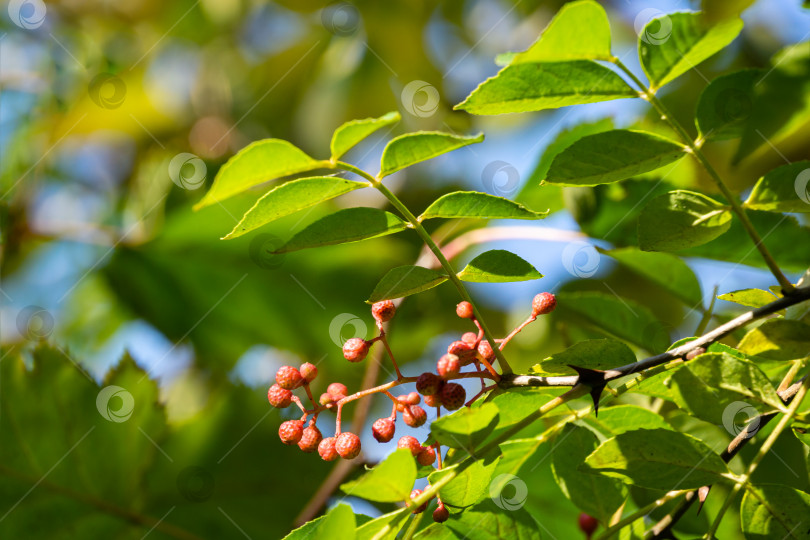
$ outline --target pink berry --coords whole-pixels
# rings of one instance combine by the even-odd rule
[[[456,410],[463,406],[466,398],[466,393],[463,387],[456,383],[451,383],[446,384],[442,389],[441,396],[442,405],[449,411]]]
[[[367,355],[370,347],[368,342],[360,338],[351,338],[344,343],[343,348],[343,354],[346,359],[351,362],[361,362]]]
[[[290,420],[282,423],[279,428],[279,436],[283,443],[289,445],[297,444],[303,436],[303,426],[304,422],[300,420]]]
[[[441,399],[440,394],[436,394],[427,396],[424,396],[424,402],[426,406],[433,407],[437,407],[441,406]]]
[[[408,426],[416,428],[424,425],[427,419],[426,411],[417,405],[413,405],[409,407],[406,407],[403,413],[403,420]]]
[[[466,343],[473,345],[478,341],[478,336],[476,333],[472,332],[467,332],[462,335],[462,336],[461,340]]]
[[[556,306],[556,297],[552,293],[544,292],[536,295],[534,298],[532,304],[533,309],[532,314],[535,317],[552,312]]]
[[[392,319],[397,311],[393,301],[389,300],[384,300],[373,304],[371,309],[373,317],[379,322],[382,323],[386,322]]]
[[[578,518],[578,523],[579,527],[585,534],[587,539],[589,539],[598,527],[598,521],[593,517],[585,513],[581,513]]]
[[[306,453],[311,453],[317,450],[321,441],[323,438],[319,429],[316,426],[312,425],[303,430],[302,436],[298,443],[299,448]]]
[[[478,355],[485,360],[491,363],[495,360],[496,356],[489,342],[483,339],[479,344],[477,349]]]
[[[391,418],[380,418],[375,421],[372,426],[372,434],[377,441],[381,443],[387,443],[393,438],[395,431],[395,421]]]
[[[475,358],[476,351],[473,347],[473,345],[464,341],[454,341],[448,348],[447,353],[458,357],[462,366],[470,364]]]
[[[407,435],[402,437],[398,440],[397,447],[399,449],[407,449],[411,452],[414,457],[418,455],[422,450],[422,446],[416,438],[412,436]]]
[[[471,302],[463,301],[457,304],[456,311],[458,317],[463,318],[469,319],[474,317],[474,310]]]
[[[328,385],[327,389],[327,393],[337,400],[347,396],[348,392],[347,387],[341,383],[336,382]]]
[[[450,354],[445,354],[437,361],[437,373],[444,379],[449,379],[454,377],[459,374],[461,368],[461,364],[458,356]]]
[[[299,387],[303,383],[303,378],[300,372],[295,368],[291,366],[283,366],[276,372],[276,381],[280,387],[288,390],[292,390]]]
[[[361,450],[361,443],[359,438],[357,435],[350,432],[344,432],[336,437],[335,449],[338,454],[343,458],[348,460],[357,457]]]
[[[268,401],[273,407],[280,408],[285,408],[291,404],[292,392],[281,387],[277,384],[273,384],[268,391]]]
[[[319,399],[319,403],[324,406],[330,405],[331,404],[335,402],[335,397],[332,395],[328,393],[322,393]]]
[[[300,374],[304,379],[306,383],[312,382],[316,377],[318,373],[316,366],[312,364],[307,362],[302,364],[299,369]]]
[[[435,461],[436,457],[436,453],[433,447],[424,447],[417,456],[417,461],[420,465],[424,466],[428,466],[432,465]]]
[[[414,514],[418,514],[426,510],[428,503],[426,502],[420,506],[415,508],[413,511]],[[414,489],[410,494],[410,499],[415,499],[422,494],[422,490]]]
[[[336,450],[336,439],[333,437],[329,437],[321,440],[318,446],[318,450],[319,454],[323,460],[328,461],[333,461],[339,457],[339,456]]]
[[[416,392],[410,392],[407,396],[407,403],[411,405],[417,405],[421,402],[421,398],[419,394]]]
[[[438,392],[441,380],[436,374],[429,372],[425,372],[419,376],[416,382],[416,390],[424,396],[428,396],[436,394]]]

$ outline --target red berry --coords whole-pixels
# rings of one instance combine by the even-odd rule
[[[414,457],[418,455],[422,450],[422,446],[416,438],[412,436],[407,435],[402,437],[398,440],[397,447],[399,449],[407,449],[411,452]]]
[[[447,353],[458,357],[462,366],[467,365],[473,361],[475,357],[475,350],[472,344],[462,341],[454,341],[448,348]]]
[[[291,404],[292,392],[282,388],[277,384],[273,384],[268,391],[268,401],[273,407],[280,408],[285,408]]]
[[[282,423],[279,428],[279,436],[283,443],[289,445],[297,444],[301,440],[303,433],[303,426],[304,422],[300,420],[290,420]]]
[[[495,360],[496,357],[491,345],[488,341],[482,340],[479,344],[477,350],[478,354],[485,360],[491,363]]]
[[[556,306],[556,296],[546,291],[535,296],[532,303],[533,310],[531,315],[534,317],[552,312]]]
[[[343,348],[343,354],[346,359],[351,362],[358,362],[363,360],[367,355],[370,347],[368,342],[360,338],[351,338],[344,343]]]
[[[459,318],[465,318],[469,319],[474,317],[474,310],[472,304],[466,301],[463,301],[458,304],[457,303],[456,312]]]
[[[415,508],[413,511],[414,514],[418,514],[426,510],[428,503],[426,502],[420,506]],[[415,499],[422,494],[422,490],[414,489],[410,494],[410,499]]]
[[[585,534],[587,539],[589,539],[598,527],[598,523],[597,519],[585,513],[581,513],[578,518],[578,523],[579,527]]]
[[[435,395],[424,396],[424,401],[427,406],[432,407],[437,407],[441,406],[441,399],[439,394],[433,394]]]
[[[449,512],[444,504],[440,503],[433,513],[433,518],[434,522],[441,523],[445,522],[449,517]]]
[[[336,400],[340,399],[347,396],[348,392],[347,387],[341,383],[336,382],[328,385],[327,389],[327,393],[332,396]]]
[[[421,402],[421,398],[419,394],[416,392],[410,392],[407,396],[407,403],[411,405],[417,405]]]
[[[326,461],[333,461],[339,457],[336,448],[336,439],[332,437],[322,439],[318,446],[318,451],[321,458]]]
[[[478,341],[478,336],[476,333],[472,332],[467,332],[462,335],[462,336],[461,340],[465,342],[466,343],[473,345]]]
[[[319,399],[319,403],[324,406],[334,403],[335,399],[336,398],[332,395],[328,393],[322,393]]]
[[[293,390],[301,385],[303,381],[303,378],[300,372],[295,368],[291,366],[283,366],[276,372],[276,381],[281,388],[289,390]]]
[[[456,410],[463,406],[466,398],[466,394],[465,390],[460,384],[450,382],[446,384],[442,389],[441,396],[442,405],[449,411]]]
[[[375,421],[372,426],[372,432],[375,439],[381,443],[387,443],[393,438],[395,431],[395,421],[391,418],[380,418]]]
[[[307,362],[302,364],[299,369],[301,375],[307,383],[312,382],[316,377],[318,373],[316,366],[312,364]]]
[[[410,408],[406,407],[403,413],[403,420],[408,426],[416,428],[424,425],[427,419],[426,411],[417,405],[411,405]]]
[[[425,372],[419,376],[416,382],[416,390],[424,396],[428,396],[436,394],[438,392],[441,380],[436,374],[429,372]]]
[[[350,432],[344,432],[336,437],[335,450],[343,459],[352,459],[358,456],[361,450],[361,443],[358,436]]]
[[[392,319],[397,311],[393,301],[389,300],[383,300],[372,305],[371,311],[373,316],[378,322],[383,323]]]
[[[437,361],[437,372],[442,378],[447,379],[452,378],[459,374],[461,368],[461,364],[458,356],[450,354],[445,354]]]
[[[310,453],[317,450],[321,441],[323,438],[319,429],[316,426],[312,425],[303,430],[303,433],[298,443],[299,448],[306,453]]]
[[[435,461],[436,457],[436,453],[433,447],[424,447],[417,456],[417,461],[420,465],[424,466],[428,466],[432,465]]]

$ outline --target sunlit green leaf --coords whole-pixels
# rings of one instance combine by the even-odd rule
[[[743,497],[740,510],[743,533],[747,539],[768,540],[775,539],[782,540],[790,538],[796,539],[807,538],[810,528],[807,519],[810,514],[810,494],[785,485],[763,484],[759,485],[748,486]]]
[[[419,218],[419,221],[434,218],[461,218],[484,219],[543,219],[549,212],[537,212],[530,210],[524,206],[508,199],[479,192],[454,192],[442,196],[430,205]]]
[[[626,98],[638,97],[638,92],[634,90],[620,77],[608,68],[589,60],[574,60],[561,62],[526,63],[510,65],[504,68],[495,76],[483,82],[461,103],[454,107],[472,114],[488,115],[534,111],[557,108],[572,105]]]
[[[759,179],[745,203],[745,207],[775,212],[787,212],[806,213],[810,212],[810,161],[801,161],[781,166],[769,172]]]
[[[639,243],[642,250],[649,251],[675,251],[707,243],[726,232],[731,225],[732,215],[726,206],[700,193],[682,190],[677,190],[654,198],[643,209],[639,217]]]
[[[390,141],[385,148],[382,155],[380,177],[384,177],[417,163],[430,159],[468,145],[483,142],[484,134],[473,136],[458,136],[447,133],[423,131],[402,135]]]
[[[400,120],[400,114],[397,112],[390,112],[378,118],[369,118],[349,121],[340,126],[334,133],[330,145],[332,159],[337,160],[350,149],[370,135],[381,128],[394,123]]]
[[[416,479],[416,464],[412,454],[406,449],[399,449],[390,454],[385,460],[359,478],[341,485],[341,490],[348,495],[355,496],[378,502],[401,502],[407,499],[413,487],[413,483]]]
[[[646,408],[627,404],[613,406],[599,409],[598,417],[589,416],[582,419],[585,423],[592,426],[608,438],[637,429],[672,429],[670,425],[658,414]]]
[[[315,160],[287,141],[276,139],[265,139],[253,143],[242,149],[219,170],[210,189],[205,196],[194,208],[197,209],[217,203],[267,181],[298,173],[317,169],[323,166],[322,162]]]
[[[474,504],[489,496],[490,486],[493,473],[498,464],[499,458],[484,460],[478,460],[459,473],[439,490],[443,502],[454,507],[465,508]],[[434,472],[429,476],[429,484],[434,485],[443,477],[456,471],[457,465]]]
[[[568,365],[601,370],[610,369],[635,362],[636,358],[631,349],[622,342],[610,339],[592,339],[579,342],[561,352],[553,354],[531,368],[531,372],[538,375],[572,375],[577,373]]]
[[[691,308],[702,303],[702,294],[700,285],[694,273],[681,258],[667,253],[644,252],[632,247],[613,249],[614,250],[598,250],[617,260],[619,264],[644,277],[682,300]]]
[[[287,242],[276,250],[276,254],[303,249],[358,241],[387,235],[399,232],[407,228],[407,223],[395,215],[379,209],[362,207],[355,207],[341,210],[326,216],[312,223],[295,235]]]
[[[447,275],[441,272],[418,266],[407,265],[391,269],[378,283],[367,302],[374,303],[382,300],[400,298],[421,292],[437,286],[448,279]]]
[[[454,534],[451,538],[470,540],[499,540],[505,538],[517,540],[538,540],[542,538],[539,525],[529,513],[518,505],[513,506],[499,505],[491,501],[486,501],[455,516],[439,527],[452,530]],[[416,536],[421,540],[443,540],[448,537]]]
[[[462,281],[488,283],[522,281],[538,279],[544,277],[532,265],[513,253],[503,250],[490,250],[479,255],[469,262],[466,267],[457,275]]]
[[[309,522],[285,536],[283,540],[328,540],[334,537],[334,531],[341,530],[341,536],[351,540],[355,540],[355,529],[356,523],[354,514],[349,506],[345,504],[339,504],[331,510],[324,516]]]
[[[356,531],[356,540],[394,540],[404,525],[410,513],[406,507],[401,509],[381,516],[365,523],[358,527]]]
[[[443,416],[431,423],[431,434],[439,442],[451,448],[473,449],[475,445],[484,439],[496,426],[498,422],[498,407],[490,402],[476,408],[463,408],[448,416]]]
[[[543,182],[553,184],[587,186],[615,182],[657,169],[680,159],[686,155],[683,145],[651,133],[627,130],[613,130],[582,137],[555,157]]]
[[[639,55],[642,66],[650,81],[651,89],[659,88],[696,66],[724,48],[736,38],[743,26],[742,19],[729,19],[710,26],[703,19],[701,13],[679,12],[663,15],[650,21],[641,32],[639,39]]]
[[[768,304],[778,299],[771,292],[758,289],[744,289],[742,290],[734,291],[717,296],[718,299],[736,303],[744,306],[758,308]]]
[[[772,319],[749,331],[740,342],[738,346],[739,350],[747,354],[773,360],[789,360],[803,358],[810,355],[810,326],[799,321],[782,319]]]
[[[745,69],[717,77],[709,83],[700,95],[696,109],[695,121],[699,132],[706,140],[720,140],[740,137],[746,122],[750,115],[753,104],[755,84],[766,72],[760,69]]]

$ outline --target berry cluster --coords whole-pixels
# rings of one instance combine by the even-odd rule
[[[298,420],[289,420],[282,423],[279,429],[279,436],[283,443],[297,446],[304,452],[318,452],[323,460],[332,461],[340,457],[348,460],[356,458],[361,453],[361,441],[357,434],[341,430],[342,409],[347,403],[374,394],[383,394],[393,402],[391,416],[374,420],[371,433],[378,442],[386,443],[392,440],[395,434],[398,417],[409,427],[416,428],[426,424],[427,414],[421,403],[436,409],[436,417],[440,416],[442,408],[450,412],[470,405],[497,385],[501,375],[492,366],[497,357],[493,347],[484,337],[484,332],[476,317],[473,305],[465,301],[456,305],[456,314],[461,318],[471,320],[478,332],[467,332],[448,346],[447,352],[438,359],[435,372],[426,372],[416,377],[406,377],[402,375],[389,345],[383,325],[396,315],[396,306],[390,299],[373,304],[371,311],[379,332],[374,339],[351,338],[343,344],[343,356],[350,362],[360,362],[365,359],[374,343],[380,340],[391,360],[397,375],[396,380],[349,395],[346,385],[338,382],[329,384],[316,403],[309,385],[317,378],[318,370],[313,364],[305,363],[299,367],[283,366],[276,372],[276,383],[268,389],[268,400],[273,407],[285,408],[294,403],[301,409],[303,416]],[[442,467],[441,447],[435,442],[426,446],[413,436],[404,435],[397,441],[397,448],[408,449],[420,465]],[[550,313],[556,307],[556,299],[552,293],[540,293],[533,298],[531,315],[505,338],[496,340],[496,346],[502,350],[515,335],[540,315]],[[318,415],[325,410],[334,410],[336,414],[335,436],[324,438],[316,425]],[[453,381],[465,378],[479,378],[482,389],[468,401],[464,387]],[[437,522],[448,520],[449,512],[440,499],[432,517]],[[396,396],[389,389],[408,383],[415,383],[416,391]],[[292,390],[303,387],[313,407],[308,410]],[[414,509],[414,513],[420,513],[428,507],[426,503]],[[416,488],[411,494],[411,499],[417,498],[422,492]],[[471,365],[473,370],[461,371]],[[490,386],[486,384],[485,379],[493,382]]]

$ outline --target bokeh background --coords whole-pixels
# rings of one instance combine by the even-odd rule
[[[451,108],[497,69],[495,55],[528,47],[563,2],[488,0],[325,3],[311,1],[215,0],[179,1],[4,0],[0,21],[0,211],[2,235],[0,333],[5,366],[0,377],[0,531],[3,538],[78,537],[280,538],[290,530],[334,465],[280,444],[276,432],[280,419],[293,415],[269,409],[264,394],[279,365],[311,361],[320,369],[316,392],[335,380],[358,390],[365,367],[344,362],[339,345],[350,336],[370,337],[374,325],[364,300],[388,268],[414,262],[421,253],[417,236],[406,233],[361,243],[279,255],[269,253],[302,227],[336,208],[359,205],[385,207],[385,199],[365,190],[282,220],[235,241],[219,241],[256,197],[251,194],[199,212],[191,211],[222,164],[248,142],[269,136],[289,140],[313,156],[327,156],[331,132],[344,121],[400,111],[403,120],[352,150],[346,160],[375,173],[385,140],[410,130],[431,129],[460,133],[485,132],[486,141],[399,173],[386,181],[415,212],[446,191],[460,187],[506,196],[554,214],[539,223],[498,222],[500,240],[472,246],[457,257],[458,265],[493,245],[519,253],[546,276],[541,282],[470,287],[497,333],[504,333],[525,316],[536,291],[592,291],[635,301],[664,322],[649,329],[648,344],[692,335],[717,286],[720,292],[774,284],[738,230],[686,255],[701,284],[705,303],[688,307],[639,276],[622,270],[594,248],[635,244],[636,183],[582,190],[541,187],[543,152],[560,133],[586,121],[660,129],[642,100],[616,101],[532,114],[477,118]],[[810,38],[810,12],[797,0],[759,0],[743,14],[745,29],[729,48],[684,76],[661,96],[687,125],[701,89],[717,74],[745,67],[771,68],[771,56],[784,47]],[[710,158],[737,189],[745,190],[765,171],[789,160],[808,159],[807,62],[794,73],[804,94],[790,114],[791,129],[706,146]],[[404,301],[391,330],[392,345],[408,373],[424,372],[466,325],[452,316],[457,297],[449,285]],[[521,333],[509,358],[519,371],[580,339],[601,335],[576,313],[563,309]],[[637,30],[660,12],[700,8],[696,1],[604,1],[611,20],[615,53],[638,73]],[[557,538],[574,538],[577,510],[562,497],[546,464],[527,474],[528,508]],[[765,238],[794,281],[806,265],[807,246],[777,230]],[[659,187],[689,187],[715,192],[709,181],[686,159]],[[375,516],[387,510],[334,492],[324,503],[350,502],[357,513]],[[371,442],[369,421],[363,431],[365,461],[373,464],[393,448]],[[446,242],[481,224],[454,224],[434,232]],[[730,97],[723,111],[746,119],[752,104]],[[807,240],[806,223],[792,218],[785,225]],[[384,398],[371,404],[371,419],[387,413]],[[113,391],[99,403],[98,389],[113,383],[125,392]],[[734,310],[733,305],[718,301],[718,321]],[[323,414],[318,424],[331,435],[330,418]],[[656,351],[639,345],[639,355]]]

